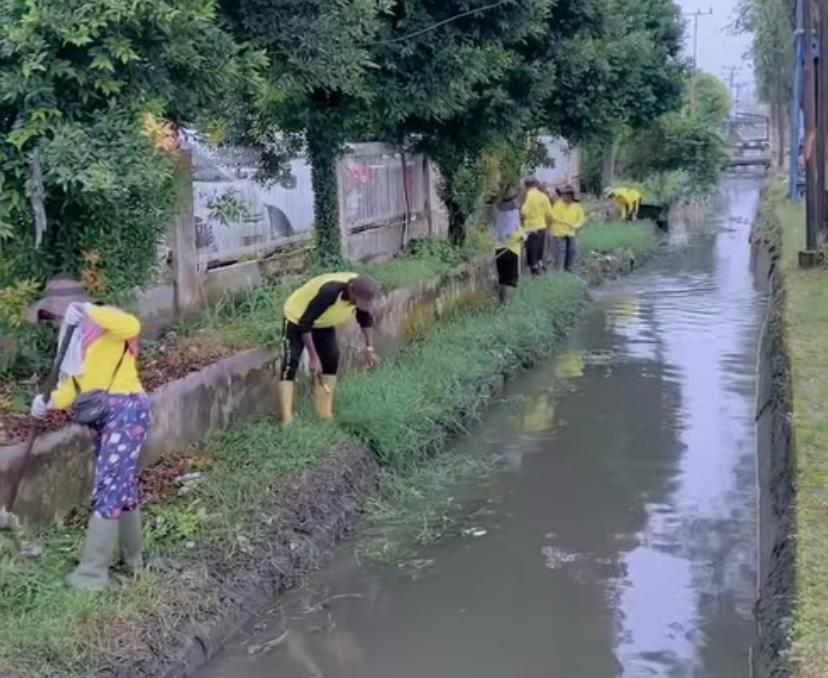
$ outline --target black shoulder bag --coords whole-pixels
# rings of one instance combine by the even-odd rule
[[[74,423],[89,426],[93,426],[102,422],[107,413],[109,392],[127,354],[128,346],[125,341],[124,349],[112,375],[109,386],[106,390],[96,389],[78,395],[73,405],[72,412],[72,419]],[[80,390],[74,376],[76,390]]]

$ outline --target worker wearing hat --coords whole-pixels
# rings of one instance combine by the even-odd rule
[[[518,202],[519,188],[510,188],[505,191],[498,202],[493,206],[492,215],[492,228],[496,244],[495,261],[498,278],[499,296],[501,303],[505,303],[510,300],[518,285],[520,274],[521,256],[526,233],[521,224],[521,216]]]
[[[552,208],[552,221],[550,229],[552,241],[553,260],[556,268],[571,272],[574,267],[576,255],[576,234],[583,226],[586,220],[583,208],[577,199],[577,195],[573,186],[567,185],[558,192],[561,199],[555,202]]]
[[[35,397],[31,409],[32,416],[41,419],[51,410],[69,410],[80,396],[97,391],[105,393],[105,407],[95,421],[86,424],[92,433],[95,446],[94,479],[86,541],[80,564],[68,577],[68,584],[78,588],[94,588],[106,585],[109,580],[109,570],[119,545],[125,567],[131,574],[143,568],[141,519],[138,492],[138,466],[141,449],[148,435],[150,422],[150,402],[139,380],[136,362],[140,324],[135,316],[113,307],[91,304],[82,284],[68,276],[58,276],[48,282],[44,296],[30,308],[27,317],[30,322],[50,322],[59,326],[59,346],[70,327],[74,328],[61,364],[58,386],[51,394]]]
[[[283,328],[283,355],[279,387],[281,417],[284,424],[292,422],[295,379],[303,352],[307,351],[310,371],[315,380],[314,393],[315,409],[318,419],[330,419],[333,415],[333,402],[340,357],[336,328],[355,317],[362,330],[366,345],[365,353],[368,363],[373,366],[377,360],[373,344],[373,306],[378,290],[376,282],[368,276],[351,273],[333,273],[315,277],[293,292],[285,302]]]

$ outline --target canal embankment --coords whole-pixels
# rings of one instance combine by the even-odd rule
[[[549,354],[574,321],[586,301],[586,284],[580,277],[551,275],[527,281],[513,304],[500,309],[484,303],[451,312],[373,374],[354,374],[341,385],[339,420],[330,426],[301,421],[287,432],[270,419],[234,426],[185,450],[166,455],[143,479],[155,495],[146,512],[146,539],[152,567],[149,573],[97,596],[65,590],[61,581],[80,545],[82,519],[28,534],[28,543],[3,542],[3,577],[0,583],[0,673],[11,676],[184,676],[211,656],[240,625],[279,591],[295,585],[338,541],[352,533],[358,521],[360,500],[376,488],[378,469],[410,466],[418,457],[439,450],[445,439],[478,413],[506,376]],[[657,245],[652,232],[642,241],[638,230],[634,246],[607,251],[589,250],[585,258],[592,280],[628,272]]]
[[[763,445],[759,455],[768,473],[763,482],[767,498],[762,512],[766,520],[762,535],[766,564],[760,610],[765,641],[762,651],[764,666],[758,675],[816,678],[828,675],[828,525],[825,508],[828,502],[828,363],[825,359],[825,338],[828,334],[828,267],[802,271],[798,265],[798,252],[804,247],[804,205],[785,202],[781,188],[774,186],[766,195],[760,234],[764,242],[761,247],[773,253],[774,271],[770,278],[774,295],[764,349],[763,376],[770,388],[759,408],[760,439]]]

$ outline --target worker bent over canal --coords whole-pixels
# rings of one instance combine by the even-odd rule
[[[344,324],[354,316],[362,330],[366,346],[366,360],[372,367],[376,361],[373,343],[373,309],[378,287],[372,278],[354,273],[333,273],[315,277],[293,292],[288,298],[284,307],[283,338],[283,356],[279,388],[281,419],[287,425],[293,420],[293,405],[296,375],[303,352],[307,350],[310,372],[314,379],[314,399],[317,418],[330,419],[333,415],[333,402],[340,356],[336,327]]]

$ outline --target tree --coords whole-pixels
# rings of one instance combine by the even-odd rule
[[[702,196],[712,190],[727,162],[728,156],[724,140],[720,133],[699,117],[678,113],[670,113],[664,115],[645,129],[636,130],[624,141],[622,154],[625,171],[631,178],[642,181],[654,175],[680,171],[686,172],[691,183],[691,191]]]
[[[731,108],[730,96],[726,87],[722,81],[710,74],[697,70],[692,79],[690,85],[690,94],[686,107],[687,113],[695,117],[702,123],[721,134],[725,132],[726,127]]]
[[[557,65],[555,85],[543,111],[543,122],[548,129],[571,140],[579,142],[605,156],[606,174],[612,175],[618,142],[627,128],[645,126],[660,115],[681,106],[687,67],[681,56],[683,30],[679,10],[671,0],[560,0],[550,18],[549,32],[555,37],[544,44],[544,58],[553,59]]]
[[[0,284],[31,277],[41,280],[54,271],[68,270],[77,273],[86,263],[102,291],[125,290],[143,282],[156,263],[156,240],[168,225],[173,202],[171,158],[155,149],[151,140],[142,134],[142,116],[148,112],[178,120],[217,120],[228,114],[256,65],[218,24],[214,0],[39,0],[34,2],[0,1],[0,133],[0,232],[5,236],[0,264]],[[29,204],[31,162],[36,151],[42,169],[49,226],[41,247],[36,248]]]
[[[372,51],[375,67],[369,75],[373,104],[363,132],[402,145],[410,142],[436,162],[441,174],[440,194],[448,209],[451,239],[462,244],[466,221],[480,200],[484,154],[505,144],[527,147],[526,132],[537,124],[534,119],[537,108],[553,84],[554,64],[532,59],[522,51],[526,45],[547,41],[547,20],[553,4],[550,0],[509,0],[493,7],[491,0],[395,0],[383,15],[381,27]]]
[[[248,137],[265,150],[265,164],[274,159],[266,157],[279,145],[274,143],[274,128],[287,133],[288,148],[293,150],[303,141],[311,165],[314,196],[315,235],[317,256],[323,263],[337,263],[342,257],[336,170],[336,163],[351,132],[358,125],[359,112],[369,101],[370,92],[365,85],[365,70],[372,67],[369,46],[373,39],[384,0],[222,0],[222,7],[240,40],[251,40],[266,50],[270,63],[270,81],[274,91],[259,104],[260,116]]]
[[[735,29],[752,35],[752,54],[759,98],[770,105],[772,122],[776,128],[779,141],[777,165],[781,167],[785,162],[785,144],[788,107],[793,94],[792,89],[794,61],[794,40],[795,0],[741,0]]]

